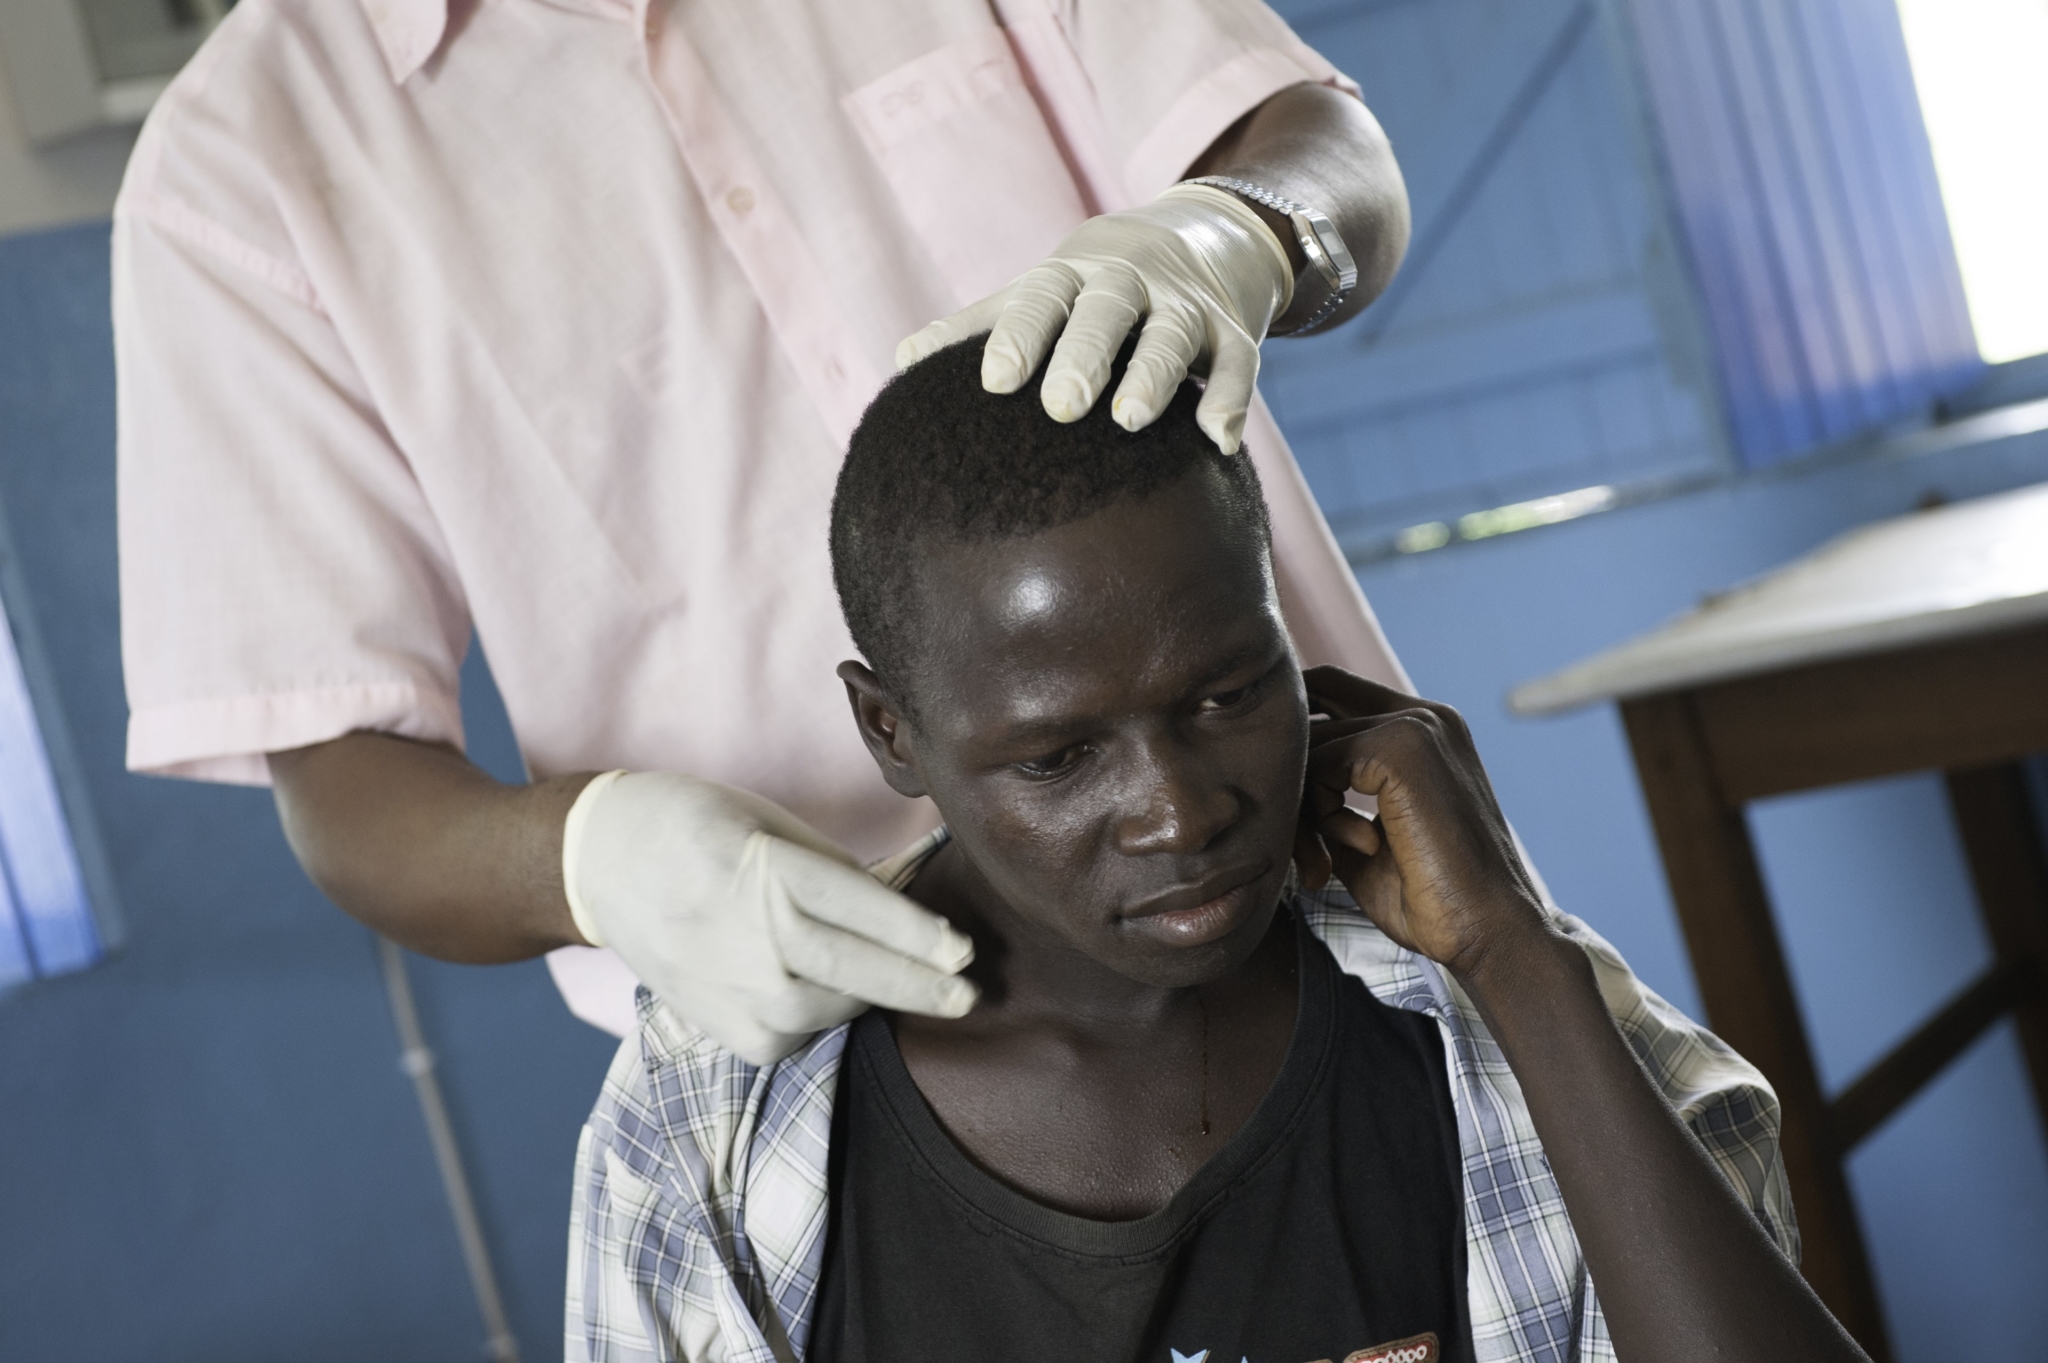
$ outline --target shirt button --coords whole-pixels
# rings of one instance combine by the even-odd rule
[[[736,186],[726,194],[726,203],[732,212],[739,215],[746,215],[755,205],[755,196],[747,186]]]

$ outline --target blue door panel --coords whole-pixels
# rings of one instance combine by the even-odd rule
[[[1322,9],[1314,19],[1296,24],[1303,37],[1359,82],[1402,158],[1419,239],[1429,236],[1485,143],[1511,113],[1518,95],[1567,24],[1581,24],[1585,0],[1416,0],[1403,4]]]
[[[1592,5],[1561,0],[1416,0],[1396,5],[1283,7],[1304,37],[1359,81],[1401,155],[1415,209],[1415,242],[1399,280],[1362,321],[1329,336],[1268,347],[1263,386],[1334,529],[1354,554],[1372,554],[1403,527],[1591,484],[1696,476],[1723,465],[1710,419],[1673,371],[1645,275],[1662,244],[1651,189]]]
[[[1328,337],[1269,349],[1266,389],[1338,534],[1357,555],[1406,524],[1584,484],[1699,478],[1740,461],[1759,467],[1926,411],[1980,371],[1892,0],[1422,0],[1353,4],[1280,3],[1300,34],[1358,80],[1401,156],[1414,210],[1415,237],[1400,276],[1363,319]],[[1496,403],[1519,407],[1518,439],[1502,444]],[[1690,298],[1671,306],[1669,278]],[[1387,465],[1347,472],[1356,457]]]

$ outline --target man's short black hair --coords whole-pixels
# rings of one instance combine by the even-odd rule
[[[921,551],[928,543],[963,545],[1026,536],[1074,522],[1119,502],[1143,499],[1203,470],[1212,470],[1230,508],[1269,550],[1271,526],[1249,453],[1224,456],[1195,422],[1199,390],[1185,381],[1162,416],[1139,432],[1126,431],[1110,417],[1110,401],[1130,351],[1119,357],[1103,397],[1082,420],[1057,422],[1041,408],[1038,376],[1009,396],[985,392],[980,377],[984,335],[942,349],[897,375],[870,404],[853,436],[836,486],[829,543],[837,592],[854,643],[898,705],[909,704],[905,682],[918,657],[918,628],[913,603]]]

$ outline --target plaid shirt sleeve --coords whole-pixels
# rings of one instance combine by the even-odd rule
[[[834,1027],[775,1065],[756,1067],[723,1050],[640,990],[640,1030],[623,1041],[579,1141],[571,1217],[564,1356],[572,1363],[790,1363],[802,1355],[822,1261],[826,1208],[826,1164],[833,1094],[847,1029]]]
[[[1562,926],[1586,950],[1610,1013],[1655,1084],[1780,1249],[1796,1263],[1800,1256],[1800,1242],[1779,1145],[1780,1111],[1776,1095],[1758,1071],[1711,1032],[1698,1025],[1636,978],[1614,947],[1576,917],[1559,915]],[[1612,1359],[1615,1355],[1590,1279],[1585,1286],[1579,1358]]]
[[[828,1160],[835,1095],[848,1028],[832,1027],[774,1065],[756,1067],[733,1055],[664,1007],[643,986],[636,996],[639,1030],[623,1042],[579,1141],[571,1219],[565,1322],[567,1363],[794,1363],[805,1354],[822,1274],[829,1207]],[[945,839],[941,828],[869,870],[886,884],[898,889]]]
[[[1386,1003],[1435,1016],[1443,1032],[1464,1168],[1469,1297],[1476,1358],[1482,1363],[1557,1363],[1614,1359],[1601,1306],[1516,1078],[1473,1004],[1439,966],[1396,945],[1369,922],[1338,884],[1320,892],[1297,894],[1296,907],[1345,968]],[[1799,1245],[1778,1145],[1779,1111],[1775,1095],[1760,1074],[1730,1048],[1641,984],[1614,949],[1581,921],[1559,913],[1559,926],[1587,952],[1609,1011],[1655,1083],[1779,1246],[1796,1259]]]

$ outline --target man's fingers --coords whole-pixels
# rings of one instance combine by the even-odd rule
[[[1375,911],[1381,903],[1373,877],[1393,874],[1390,860],[1369,856],[1341,842],[1331,842],[1330,852],[1334,873],[1345,886],[1361,909],[1383,930],[1388,926]]]
[[[943,319],[933,322],[900,342],[895,353],[895,363],[900,371],[951,344],[990,330],[1009,300],[1011,289],[1007,287]]]
[[[1311,892],[1322,889],[1328,882],[1332,868],[1329,854],[1322,841],[1305,819],[1297,831],[1293,852],[1293,861],[1303,887]]]
[[[1311,751],[1384,726],[1395,719],[1422,712],[1408,710],[1389,713],[1357,716],[1343,719],[1311,719],[1309,742]]]
[[[1242,435],[1259,368],[1258,344],[1232,324],[1216,338],[1207,383],[1196,413],[1198,424],[1223,453],[1234,456],[1241,447]]]
[[[1123,378],[1112,401],[1111,415],[1124,429],[1135,432],[1152,423],[1165,410],[1201,352],[1205,338],[1201,316],[1190,309],[1178,306],[1154,309],[1146,319]]]
[[[1303,674],[1312,712],[1324,713],[1337,720],[1351,719],[1417,708],[1425,704],[1421,699],[1333,666],[1320,666],[1303,670]]]
[[[1423,726],[1440,726],[1439,716],[1427,709],[1408,709],[1389,714],[1362,716],[1354,719],[1312,721],[1305,777],[1304,818],[1315,823],[1349,804],[1355,813],[1379,814],[1389,779],[1413,770],[1414,741]]]
[[[1136,271],[1126,266],[1113,266],[1096,271],[1074,300],[1072,311],[1054,349],[1041,388],[1042,406],[1056,421],[1073,422],[1086,415],[1107,384],[1113,360],[1146,307],[1145,289]]]
[[[1401,871],[1392,855],[1381,855],[1386,846],[1384,831],[1375,822],[1346,807],[1321,821],[1317,828],[1335,875],[1370,918],[1385,930],[1392,926],[1385,920],[1385,909],[1401,901]]]
[[[843,995],[893,1009],[946,1017],[960,1017],[971,1009],[979,994],[974,985],[965,979],[913,960],[874,942],[800,912],[787,895],[779,895],[771,906],[771,920],[785,968],[793,975]]]
[[[1318,821],[1317,831],[1334,853],[1337,847],[1347,848],[1363,856],[1369,857],[1377,854],[1385,841],[1376,822],[1346,807],[1341,806]]]
[[[1342,803],[1342,792],[1359,789],[1356,770],[1380,752],[1390,732],[1405,721],[1428,718],[1428,712],[1408,710],[1391,714],[1363,716],[1351,719],[1312,721],[1307,769],[1309,791],[1336,792],[1330,803]]]
[[[955,973],[973,959],[973,942],[944,920],[904,896],[884,886],[867,873],[791,843],[775,839],[769,852],[772,874],[804,916],[862,938],[909,962],[921,963],[945,974]]]
[[[984,350],[981,376],[985,391],[1010,394],[1021,389],[1036,370],[1064,326],[1084,283],[1080,274],[1065,262],[1052,260],[1031,269],[1007,289],[1004,305],[993,320]]]
[[[1336,808],[1344,804],[1351,789],[1353,755],[1349,749],[1323,751],[1319,761],[1317,749],[1312,748],[1305,774],[1303,821],[1312,826]]]

